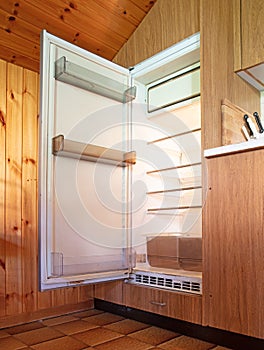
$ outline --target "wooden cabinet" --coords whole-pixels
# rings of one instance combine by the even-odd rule
[[[204,295],[203,306],[203,324],[222,329],[264,339],[264,208],[264,148],[209,158],[207,162],[208,170],[208,189],[204,213],[204,255],[203,288]]]
[[[174,318],[198,324],[201,324],[202,306],[202,300],[200,295],[196,295],[172,292],[148,287],[129,284],[124,284],[124,301],[126,306]]]
[[[123,304],[123,280],[119,280],[115,281],[95,284],[95,289],[94,293],[95,298],[101,299],[110,302],[118,304]]]
[[[235,28],[235,70],[245,69],[264,62],[264,32],[263,28],[264,8],[264,0],[234,0],[234,6],[236,7],[234,12],[236,25]]]

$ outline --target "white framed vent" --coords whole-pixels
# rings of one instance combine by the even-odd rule
[[[137,284],[142,285],[170,290],[196,294],[202,294],[202,278],[198,277],[190,277],[157,273],[141,271],[134,272],[130,276],[129,283]]]

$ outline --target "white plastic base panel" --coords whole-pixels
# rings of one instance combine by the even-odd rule
[[[129,283],[150,286],[148,287],[153,287],[160,288],[172,291],[184,292],[188,293],[197,294],[202,294],[202,277],[197,277],[172,275],[157,273],[142,271],[136,271],[130,275]]]

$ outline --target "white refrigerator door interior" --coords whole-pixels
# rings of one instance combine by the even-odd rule
[[[40,201],[39,214],[41,257],[41,276],[40,281],[42,290],[64,286],[126,277],[131,265],[130,233],[128,226],[127,202],[129,203],[127,184],[129,169],[134,161],[131,157],[128,137],[129,133],[130,101],[134,98],[135,90],[131,89],[128,71],[110,62],[55,37],[44,31],[42,35],[41,92],[40,160],[39,189]]]

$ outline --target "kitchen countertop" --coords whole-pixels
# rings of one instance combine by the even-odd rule
[[[207,158],[225,155],[243,152],[264,148],[264,136],[257,139],[254,139],[240,143],[227,145],[214,148],[208,149],[204,151],[204,157]]]

